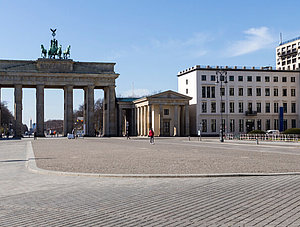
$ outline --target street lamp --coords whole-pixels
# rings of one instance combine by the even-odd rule
[[[228,83],[227,78],[227,71],[219,70],[217,71],[216,72],[216,84],[220,83],[220,99],[221,97],[220,106],[220,114],[221,118],[220,131],[220,142],[224,142],[224,130],[223,123],[222,106],[222,99],[223,93],[222,95],[223,85],[223,81],[226,85],[227,81]]]

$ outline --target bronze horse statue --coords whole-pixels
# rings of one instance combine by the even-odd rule
[[[45,49],[43,45],[41,45],[41,51],[42,49],[41,56],[42,58],[46,58],[47,54],[47,50]]]
[[[70,50],[71,46],[69,44],[67,48],[63,53],[63,57],[64,59],[68,59],[69,56],[70,58]]]

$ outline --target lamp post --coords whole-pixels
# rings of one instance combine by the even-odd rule
[[[228,83],[227,78],[227,71],[221,70],[217,71],[216,72],[216,84],[220,83],[220,114],[221,118],[220,131],[220,142],[224,142],[224,130],[223,123],[222,106],[222,99],[223,93],[222,95],[223,81],[226,85],[227,81]]]

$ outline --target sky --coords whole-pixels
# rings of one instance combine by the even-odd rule
[[[51,37],[50,28],[57,28],[56,38],[64,49],[71,44],[71,57],[74,61],[95,62],[116,62],[115,71],[121,75],[116,81],[116,94],[120,97],[133,96],[142,96],[155,93],[160,91],[171,90],[177,91],[177,73],[194,65],[263,66],[275,66],[275,49],[279,42],[281,32],[284,40],[290,39],[300,36],[300,27],[296,11],[300,6],[300,1],[296,0],[280,1],[276,0],[150,0],[44,0],[0,0],[0,59],[29,60],[35,60],[40,57],[40,44],[49,49]],[[63,119],[63,90],[45,89],[45,120],[52,119]],[[23,89],[23,123],[28,124],[31,117],[35,123],[35,89]],[[13,89],[1,88],[1,100],[7,103],[9,108],[13,113]],[[83,102],[83,90],[74,90],[74,110]],[[97,90],[95,94],[95,99],[103,97],[103,91]]]

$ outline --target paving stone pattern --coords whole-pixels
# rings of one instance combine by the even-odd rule
[[[300,176],[240,177],[206,178],[166,178],[162,179],[148,178],[142,179],[138,178],[110,178],[76,177],[35,174],[28,171],[25,167],[26,159],[26,141],[0,142],[0,172],[0,226],[300,226]]]

